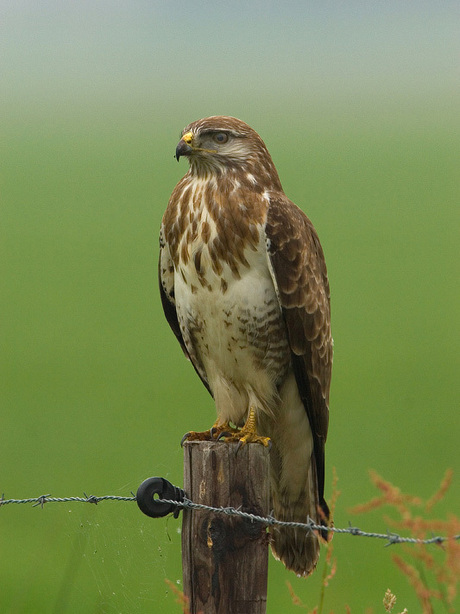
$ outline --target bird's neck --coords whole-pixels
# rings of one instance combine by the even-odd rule
[[[257,166],[253,164],[237,165],[233,166],[227,163],[226,167],[215,164],[204,164],[193,159],[188,174],[191,181],[207,182],[220,192],[227,193],[231,191],[242,189],[261,194],[265,192],[282,192],[282,186],[277,172],[271,160],[265,167]]]

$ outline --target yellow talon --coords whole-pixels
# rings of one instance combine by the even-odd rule
[[[249,410],[247,419],[243,427],[240,429],[232,427],[228,422],[220,422],[217,420],[213,426],[209,430],[201,432],[189,431],[182,437],[181,446],[187,441],[223,441],[227,443],[238,443],[237,450],[249,443],[258,443],[270,448],[272,444],[271,438],[257,435],[257,423],[255,410],[252,406]]]
[[[250,407],[247,420],[243,427],[239,430],[232,433],[229,437],[225,437],[226,442],[238,442],[237,451],[243,446],[249,443],[259,443],[266,447],[271,447],[271,438],[257,435],[257,426],[256,413],[254,408]]]
[[[211,429],[202,432],[190,431],[183,436],[181,440],[181,445],[182,447],[185,441],[208,441],[219,440],[221,437],[229,435],[231,436],[235,433],[240,431],[230,426],[228,422],[224,422],[222,423],[217,420],[211,428]]]

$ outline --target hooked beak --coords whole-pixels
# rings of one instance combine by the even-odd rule
[[[180,140],[176,148],[175,157],[178,162],[181,156],[188,156],[192,151],[192,144],[191,146],[193,136],[191,132],[187,132],[189,133],[184,134]]]

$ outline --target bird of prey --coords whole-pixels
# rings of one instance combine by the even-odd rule
[[[210,431],[186,433],[189,439],[217,439],[270,445],[270,465],[274,517],[285,521],[329,523],[329,510],[324,497],[324,450],[328,427],[329,400],[332,360],[332,341],[330,323],[330,292],[324,255],[316,231],[307,216],[285,196],[273,160],[260,136],[244,122],[233,117],[213,116],[193,122],[184,129],[176,149],[176,158],[187,157],[191,167],[174,189],[161,224],[159,272],[161,298],[165,315],[183,350],[215,402],[218,417]],[[271,543],[273,554],[298,575],[306,576],[315,568],[319,554],[319,539],[328,536],[289,527],[272,527]]]

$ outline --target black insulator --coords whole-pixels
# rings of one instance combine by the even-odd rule
[[[171,513],[177,518],[180,512],[181,507],[169,502],[162,501],[163,499],[171,501],[183,502],[185,494],[181,488],[175,486],[165,479],[160,477],[153,477],[145,480],[139,487],[137,491],[136,498],[138,506],[143,513],[150,517],[154,518],[163,517]]]

